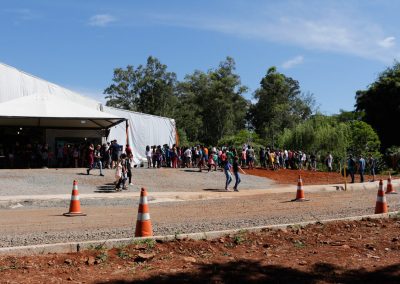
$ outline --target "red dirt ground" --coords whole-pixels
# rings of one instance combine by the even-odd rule
[[[339,173],[335,172],[323,172],[304,170],[298,170],[282,169],[274,171],[265,169],[258,168],[253,170],[245,169],[246,173],[257,176],[264,177],[274,180],[279,183],[284,184],[297,184],[298,176],[301,175],[304,186],[305,185],[336,184],[344,183],[344,179]],[[372,179],[372,176],[366,175],[364,177],[364,181],[367,182]],[[382,179],[386,180],[389,176],[376,176],[376,180]],[[355,178],[355,182],[360,182],[360,175],[356,173]],[[350,183],[352,181],[349,175],[346,182]]]
[[[22,257],[4,256],[0,257],[0,283],[162,283],[400,283],[400,218],[392,219],[366,219],[361,221],[337,222],[325,224],[319,223],[303,227],[297,226],[279,230],[268,230],[258,233],[243,232],[210,241],[177,240],[171,242],[159,243],[147,241],[109,250],[100,247],[84,252],[69,254],[53,254],[30,257]]]
[[[0,256],[0,283],[181,283],[400,283],[400,216],[393,219],[367,219],[362,221],[321,223],[304,227],[297,226],[281,230],[268,230],[258,233],[250,233],[244,232],[210,241],[176,240],[172,242],[158,243],[151,241],[136,242],[131,245],[107,250],[101,247],[75,254],[52,254],[26,257]],[[248,174],[266,177],[283,184],[296,184],[300,173],[305,185],[320,184],[343,183],[343,178],[337,173],[285,170],[273,171],[261,169],[246,170]],[[370,177],[366,176],[364,180],[368,181]],[[358,174],[355,182],[359,181]]]

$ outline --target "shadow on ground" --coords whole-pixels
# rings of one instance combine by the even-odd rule
[[[205,191],[222,192],[230,192],[224,189],[218,188],[220,189],[214,188],[215,189],[209,188],[203,189]]]
[[[189,172],[194,173],[192,172],[197,173],[201,173],[198,168],[196,169],[186,169],[182,171],[187,172]],[[203,170],[202,172],[206,171],[207,170]]]
[[[95,187],[98,189],[93,192],[100,193],[109,193],[116,192],[115,189],[115,184],[113,183],[109,183]]]
[[[201,264],[195,265],[196,272],[185,272],[169,274],[160,274],[146,279],[135,281],[116,280],[106,283],[119,283],[123,284],[134,283],[230,283],[332,283],[400,283],[400,263],[371,271],[367,271],[364,269],[351,269],[347,270],[341,267],[325,263],[318,263],[312,266],[310,271],[303,271],[293,268],[274,265],[263,265],[259,262],[255,261],[236,261],[223,264]],[[100,284],[106,282],[96,282]]]

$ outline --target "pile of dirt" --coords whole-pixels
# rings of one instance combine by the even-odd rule
[[[279,282],[290,283],[400,283],[400,218],[391,219],[367,219],[360,221],[343,221],[324,224],[320,223],[304,226],[294,226],[277,230],[265,230],[259,233],[242,232],[210,241],[178,240],[167,242],[157,242],[150,240],[133,243],[131,245],[107,250],[101,247],[78,253],[68,254],[54,254],[26,257],[0,256],[1,283],[60,283],[66,281],[84,283],[237,283]]]
[[[282,184],[297,184],[298,179],[299,175],[301,175],[304,185],[337,184],[344,183],[344,177],[340,173],[336,172],[324,172],[304,170],[292,170],[288,169],[270,170],[259,168],[250,170],[245,168],[245,172],[251,175],[259,176],[268,178]],[[368,182],[372,180],[372,176],[368,175],[364,175],[364,181]],[[381,176],[376,176],[375,180],[381,179],[385,180],[389,177]],[[356,173],[355,178],[355,182],[360,182],[360,175]],[[349,184],[351,180],[350,176],[346,179]]]

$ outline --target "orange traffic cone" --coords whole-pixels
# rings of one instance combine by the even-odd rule
[[[382,178],[379,183],[379,187],[377,197],[375,212],[375,214],[387,213],[388,211],[386,199],[385,193],[383,189],[383,183]]]
[[[151,236],[153,235],[152,228],[149,211],[147,196],[147,192],[145,188],[141,188],[140,202],[139,205],[137,220],[135,233],[135,237],[144,237]]]
[[[305,198],[303,187],[303,184],[302,179],[300,174],[298,180],[297,189],[296,198],[291,201],[310,201],[306,199]]]
[[[75,179],[73,182],[73,186],[70,204],[69,212],[62,215],[70,217],[77,216],[86,216],[86,214],[82,213],[80,207],[80,202],[78,189],[77,182]]]
[[[386,190],[386,194],[397,194],[397,191],[396,193],[392,184],[392,181],[391,176],[389,173],[389,178],[388,178]]]

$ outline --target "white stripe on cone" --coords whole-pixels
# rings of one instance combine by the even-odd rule
[[[150,214],[148,213],[138,213],[138,215],[137,220],[140,221],[145,221],[150,220]]]
[[[77,201],[75,200],[80,200],[79,195],[72,195],[71,198],[71,200]]]
[[[141,196],[140,199],[140,204],[148,204],[147,196]]]
[[[386,196],[377,196],[377,202],[386,203]]]

